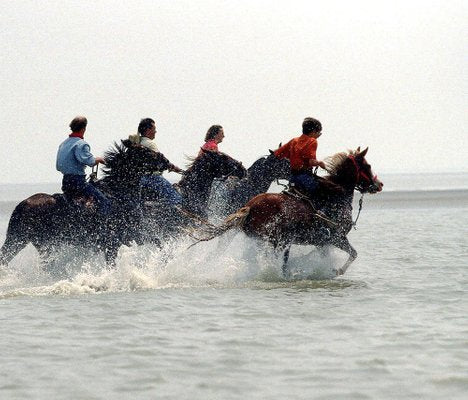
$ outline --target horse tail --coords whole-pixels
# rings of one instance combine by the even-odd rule
[[[218,226],[212,225],[207,225],[191,233],[191,236],[197,240],[194,244],[192,244],[189,248],[200,242],[204,241],[208,241],[222,235],[228,231],[234,228],[241,228],[244,224],[246,220],[250,213],[250,207],[245,206],[241,208],[237,211],[227,217],[222,224]]]

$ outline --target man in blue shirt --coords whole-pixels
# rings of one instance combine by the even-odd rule
[[[94,186],[86,181],[85,166],[93,166],[101,163],[105,163],[103,158],[99,157],[95,157],[91,154],[89,144],[83,139],[87,124],[87,119],[82,116],[77,116],[71,121],[70,126],[72,132],[66,140],[60,144],[57,155],[56,165],[56,169],[63,173],[62,190],[67,199],[71,199],[80,196],[91,197],[96,201],[98,212],[103,215],[108,215],[110,211],[110,200]]]

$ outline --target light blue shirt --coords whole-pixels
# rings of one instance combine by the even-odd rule
[[[70,137],[60,144],[57,154],[56,165],[56,169],[64,174],[85,175],[85,167],[95,165],[96,159],[91,153],[89,144],[85,141],[77,137]]]

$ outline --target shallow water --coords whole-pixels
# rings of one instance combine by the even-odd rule
[[[66,276],[41,271],[35,250],[28,246],[9,266],[0,270],[0,342],[3,348],[0,369],[0,397],[28,399],[239,399],[291,398],[301,399],[464,399],[468,390],[468,275],[468,193],[462,190],[454,200],[451,192],[410,194],[398,191],[365,198],[357,229],[348,236],[360,255],[343,277],[331,279],[333,270],[347,258],[337,250],[322,258],[316,251],[294,246],[290,262],[298,274],[314,278],[288,282],[280,278],[280,263],[270,253],[258,250],[255,243],[239,234],[228,237],[225,249],[221,252],[217,242],[202,243],[188,250],[188,241],[173,247],[171,261],[164,263],[164,254],[151,246],[122,248],[116,270],[105,269],[101,257],[83,255],[71,249],[64,250],[56,268],[67,269]],[[3,241],[10,207],[4,204],[0,218],[0,234]]]

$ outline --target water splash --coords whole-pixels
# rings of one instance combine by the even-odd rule
[[[202,242],[188,249],[191,243],[189,239],[169,242],[161,249],[152,245],[121,247],[115,268],[107,267],[102,256],[72,248],[61,248],[59,254],[49,261],[46,269],[42,268],[37,253],[30,245],[6,268],[0,266],[0,298],[23,296],[73,295],[104,292],[133,291],[172,288],[203,287],[267,287],[271,288],[295,285],[301,281],[314,282],[333,279],[336,266],[341,264],[339,255],[333,252],[323,254],[311,247],[292,246],[289,264],[292,280],[284,280],[281,272],[282,256],[263,244],[240,233],[230,232],[222,237],[209,242]],[[308,283],[312,287],[317,283]]]

